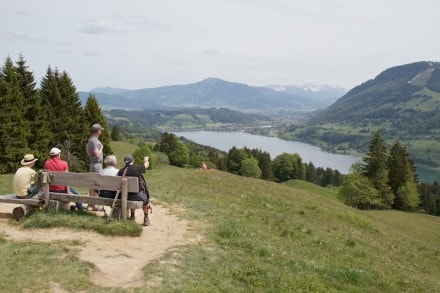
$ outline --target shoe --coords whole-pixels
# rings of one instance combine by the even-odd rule
[[[148,218],[144,218],[144,221],[142,225],[145,226],[149,226],[150,224],[149,218],[147,217]]]
[[[92,211],[98,211],[105,212],[105,210],[103,206],[101,205],[97,206],[93,206],[92,208]]]

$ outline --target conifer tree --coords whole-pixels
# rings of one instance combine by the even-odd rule
[[[88,159],[85,150],[87,139],[90,134],[88,130],[80,100],[75,87],[69,76],[66,72],[61,73],[56,69],[53,71],[49,66],[46,75],[41,82],[40,94],[42,99],[42,103],[47,110],[49,125],[52,135],[50,146],[57,146],[64,150],[63,154],[66,158],[72,171],[81,170],[85,170],[88,163]]]
[[[415,210],[420,202],[420,198],[417,187],[414,164],[409,155],[405,147],[397,140],[392,147],[387,161],[387,165],[389,172],[389,179],[388,183],[394,196],[393,208],[403,210]]]
[[[312,162],[308,162],[310,163],[306,164],[306,181],[317,184],[316,183],[316,179],[317,175],[316,173],[316,169],[313,163]]]
[[[389,208],[392,206],[394,197],[388,185],[387,153],[386,145],[383,139],[379,130],[375,134],[370,144],[368,153],[363,159],[363,175],[367,177],[371,182],[375,189],[378,191],[381,198],[381,208]]]
[[[248,158],[248,155],[244,149],[239,149],[234,146],[228,151],[226,162],[227,169],[229,173],[239,174],[239,169],[240,171],[242,161]]]
[[[25,100],[25,106],[26,110],[25,117],[29,124],[30,132],[28,139],[28,145],[34,155],[38,158],[44,158],[48,156],[48,151],[50,147],[49,142],[50,144],[51,134],[48,125],[46,110],[42,107],[42,103],[36,87],[36,83],[32,72],[30,72],[22,55],[20,55],[19,60],[16,62],[17,66],[17,73],[19,74],[20,82],[20,88]],[[44,161],[45,160],[40,160],[36,163],[41,167]]]
[[[111,137],[112,141],[120,141],[121,139],[121,134],[118,126],[117,125],[113,125],[112,129],[111,130]]]
[[[268,152],[262,152],[258,159],[258,165],[260,168],[262,172],[261,175],[261,179],[268,180],[272,180],[273,178],[272,163],[270,155]]]
[[[87,99],[87,101],[84,109],[85,115],[85,119],[88,125],[88,130],[94,123],[99,123],[104,129],[100,137],[100,140],[104,146],[104,156],[112,154],[113,152],[110,145],[110,130],[96,98],[94,95],[90,94]]]
[[[23,154],[31,151],[28,146],[27,141],[30,134],[28,121],[25,118],[26,108],[24,96],[20,88],[20,77],[9,56],[5,61],[0,73],[0,103],[1,107],[0,116],[0,173],[14,172],[19,165],[20,160],[23,158]]]

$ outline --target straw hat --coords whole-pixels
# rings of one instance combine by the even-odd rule
[[[31,164],[38,160],[39,159],[35,158],[33,154],[25,154],[23,159],[21,161],[21,165],[26,166]]]

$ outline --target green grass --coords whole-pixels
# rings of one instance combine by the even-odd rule
[[[99,217],[94,214],[79,212],[55,211],[41,210],[43,211],[37,211],[28,216],[27,216],[20,220],[20,223],[23,228],[47,228],[64,227],[77,230],[87,230],[94,231],[101,234],[109,236],[130,236],[135,237],[140,235],[143,231],[142,227],[133,221],[124,221],[107,219],[103,217]]]
[[[202,236],[203,240],[195,244],[175,248],[144,268],[146,281],[150,292],[384,292],[438,292],[440,276],[440,218],[421,214],[390,211],[360,211],[342,204],[334,188],[324,188],[295,180],[284,184],[280,184],[242,177],[214,170],[205,171],[162,166],[148,172],[147,177],[153,202],[162,204],[180,217],[189,220],[192,232]],[[46,271],[45,280],[58,281],[61,270],[78,270],[77,277],[83,280],[79,288],[87,292],[103,291],[83,279],[90,265],[77,261],[74,249],[72,253],[73,262],[51,260],[39,269]],[[2,252],[8,259],[6,263],[1,257],[2,267],[18,262],[23,269],[15,273],[22,277],[35,266],[36,260],[24,259],[18,247],[26,245],[42,249],[43,245],[31,242],[18,244],[11,241],[1,240]],[[70,251],[71,244],[51,244],[46,250],[63,258],[63,249]],[[31,285],[17,283],[13,291],[22,291]],[[62,287],[71,291],[76,291],[64,281],[60,280]],[[0,284],[6,282],[7,274],[0,274]],[[127,292],[143,292],[144,288]],[[125,292],[123,289],[114,289],[118,292]],[[29,279],[37,280],[34,274]],[[60,251],[56,245],[61,245]]]
[[[440,274],[440,250],[438,243],[440,218],[418,214],[389,212],[364,212],[347,207],[339,201],[333,189],[328,190],[306,184],[291,187],[286,184],[278,184],[245,178],[217,171],[184,170],[168,167],[151,174],[150,182],[153,196],[163,203],[183,205],[187,210],[185,217],[205,223],[199,230],[206,238],[206,243],[171,253],[155,264],[145,269],[148,278],[162,277],[164,281],[161,289],[168,291],[213,291],[256,292],[269,291],[273,292],[298,291],[323,292],[386,292],[436,291]],[[395,218],[405,229],[394,229],[391,220],[389,225],[384,226],[382,218]]]
[[[89,279],[89,271],[92,267],[90,263],[83,262],[78,259],[78,254],[82,244],[78,241],[58,241],[47,243],[43,243],[28,241],[24,242],[16,241],[8,241],[0,236],[0,262],[1,272],[0,276],[1,284],[0,292],[50,292],[51,284],[56,283],[69,292],[75,292],[92,288],[92,285]]]

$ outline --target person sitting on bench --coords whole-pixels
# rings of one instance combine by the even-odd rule
[[[27,198],[31,198],[39,192],[39,188],[36,185],[36,171],[32,169],[35,165],[35,163],[38,159],[32,154],[26,154],[21,161],[22,167],[19,168],[14,175],[13,180],[13,189],[15,194],[17,198],[23,199]]]
[[[117,176],[118,174],[119,169],[115,168],[116,164],[117,164],[117,160],[116,156],[112,155],[108,155],[104,160],[104,162],[105,168],[101,171],[101,175],[112,176]],[[106,190],[100,190],[99,195],[99,197],[107,198],[111,198],[114,199],[116,195],[116,191]]]
[[[143,226],[148,226],[150,223],[148,216],[148,210],[150,209],[149,200],[149,194],[145,179],[142,174],[144,174],[149,166],[149,157],[145,155],[143,165],[133,165],[134,159],[132,155],[125,155],[124,160],[125,165],[124,168],[120,169],[117,176],[137,177],[139,182],[139,193],[128,193],[127,199],[131,201],[143,201],[143,207],[144,217]],[[135,215],[134,214],[135,212],[132,208],[131,213],[131,219],[134,219]]]
[[[50,150],[50,159],[46,160],[44,165],[45,169],[49,171],[64,172],[68,172],[68,163],[61,159],[61,150],[55,147]],[[79,194],[71,187],[67,186],[53,185],[49,185],[49,191],[58,193]],[[75,203],[77,209],[84,212],[84,208],[82,203]]]

